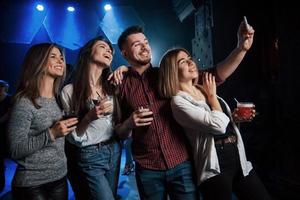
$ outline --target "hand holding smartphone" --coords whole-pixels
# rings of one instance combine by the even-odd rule
[[[243,19],[245,25],[247,29],[248,31],[249,29],[249,24],[248,24],[246,16],[244,16]]]

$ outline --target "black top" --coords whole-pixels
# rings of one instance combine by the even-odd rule
[[[98,99],[92,99],[92,100],[95,106],[96,105],[97,105],[99,101]]]
[[[234,133],[234,129],[232,125],[231,121],[230,121],[226,128],[226,130],[225,134],[219,135],[215,135],[214,138],[215,140],[224,139],[231,135],[235,135]],[[219,102],[224,113],[230,118],[230,117],[226,111],[226,107],[224,102],[220,100],[219,101]]]

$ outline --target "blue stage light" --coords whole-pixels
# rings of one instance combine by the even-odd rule
[[[76,9],[72,6],[70,6],[66,9],[70,12],[74,12],[75,10]]]
[[[112,6],[110,4],[106,4],[104,7],[105,11],[108,11],[112,9]]]
[[[39,11],[43,11],[44,10],[44,6],[40,4],[39,3],[36,7],[37,10]]]

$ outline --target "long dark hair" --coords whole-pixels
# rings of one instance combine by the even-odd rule
[[[23,97],[26,97],[31,100],[31,101],[36,108],[40,108],[36,101],[36,99],[40,96],[39,92],[40,86],[40,82],[42,78],[46,71],[46,65],[49,57],[50,51],[54,48],[58,48],[60,52],[64,57],[64,51],[61,47],[56,44],[50,43],[41,43],[32,46],[27,52],[24,59],[22,66],[22,70],[20,78],[15,95],[14,96],[14,101],[15,101]],[[64,81],[65,75],[65,65],[64,68],[64,72],[62,77],[57,77],[54,82],[53,90],[55,97],[59,104],[59,99],[60,91]]]
[[[113,48],[111,43],[108,40],[101,36],[92,39],[85,44],[80,50],[75,70],[73,83],[72,108],[79,118],[83,118],[84,116],[89,110],[87,106],[87,102],[92,92],[89,82],[90,63],[92,62],[92,49],[94,45],[97,41],[102,41],[108,44],[108,45],[113,53]],[[108,77],[112,72],[110,65],[108,68],[103,69],[100,79],[100,83],[102,87],[103,94],[114,95],[114,104],[115,109],[114,113],[115,117],[115,121],[119,122],[119,117],[120,113],[119,109],[119,105],[115,98],[116,89],[114,85],[110,84],[107,80]]]

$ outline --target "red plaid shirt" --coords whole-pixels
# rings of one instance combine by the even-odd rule
[[[157,87],[158,79],[158,68],[149,67],[142,75],[140,75],[132,69],[124,76],[123,83],[120,87],[120,100],[123,118],[123,120],[127,119],[131,114],[135,110],[140,106],[148,106],[153,113],[154,119],[150,125],[134,129],[132,134],[133,140],[132,146],[133,150],[133,155],[137,165],[143,168],[155,170],[164,170],[169,169],[189,159],[188,149],[187,151],[188,144],[182,128],[175,120],[173,117],[169,99],[164,99],[160,98]]]

